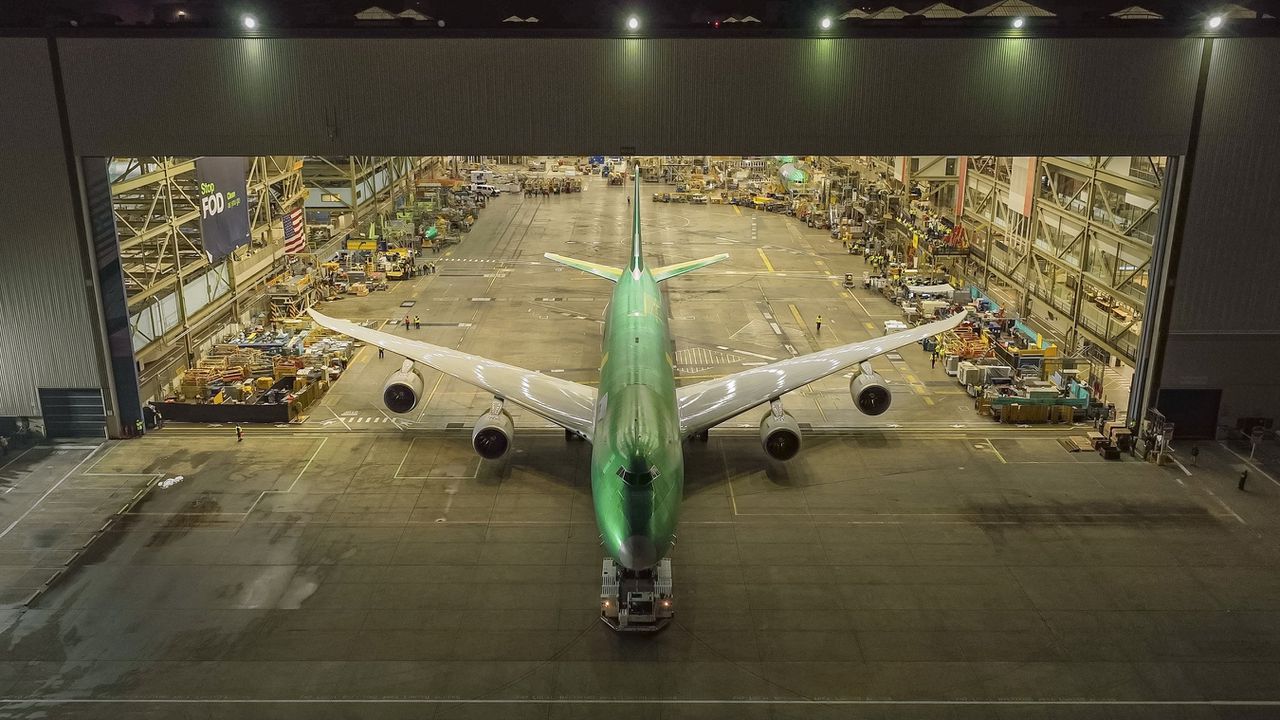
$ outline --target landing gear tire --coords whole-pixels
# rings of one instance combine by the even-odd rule
[[[571,442],[581,440],[584,438],[574,431],[565,428],[565,442]]]

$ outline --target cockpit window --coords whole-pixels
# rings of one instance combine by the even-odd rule
[[[649,471],[636,473],[631,471],[624,467],[620,466],[617,471],[617,475],[629,484],[646,484],[657,478],[660,474],[656,467],[650,467]]]

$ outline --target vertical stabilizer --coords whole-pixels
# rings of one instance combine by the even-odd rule
[[[643,270],[644,266],[642,247],[640,220],[640,203],[641,199],[640,190],[639,166],[635,164],[633,179],[634,185],[632,207],[633,212],[632,223],[631,255],[628,270]]]

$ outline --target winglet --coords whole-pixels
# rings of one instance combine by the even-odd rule
[[[614,282],[618,282],[622,273],[621,269],[591,262],[567,257],[552,253],[544,253],[545,258],[572,268],[580,270]]]
[[[660,282],[685,273],[700,269],[724,260],[730,257],[726,252],[710,257],[655,268],[652,272],[655,281]]]

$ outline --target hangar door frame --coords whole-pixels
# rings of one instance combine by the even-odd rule
[[[75,205],[88,214],[81,158],[153,155],[511,155],[535,149],[554,154],[776,154],[984,154],[1008,156],[1135,155],[1187,156],[1209,40],[1184,37],[946,37],[814,38],[418,37],[356,30],[309,37],[162,37],[105,31],[47,37],[47,45]],[[474,97],[466,112],[442,113],[433,105],[459,75],[484,78],[490,91]],[[404,101],[396,113],[366,113],[388,96]],[[759,123],[761,110],[784,114],[786,122]],[[475,122],[476,118],[529,118],[519,122]],[[78,229],[89,248],[88,217]],[[752,78],[750,83],[723,82],[729,76]],[[1153,334],[1156,349],[1165,342],[1162,332]]]

